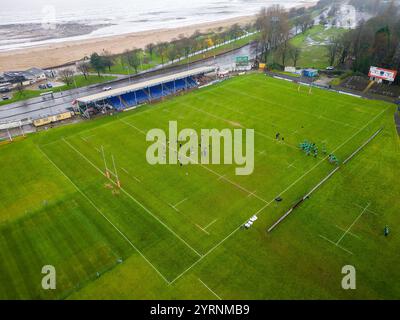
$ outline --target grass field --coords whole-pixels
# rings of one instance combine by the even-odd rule
[[[316,89],[310,94],[305,86],[299,91],[296,85],[255,74],[235,78],[216,85],[129,112],[35,134],[22,141],[0,147],[1,166],[0,197],[0,298],[79,299],[110,298],[133,299],[275,299],[283,298],[358,299],[381,298],[398,299],[400,295],[399,276],[399,183],[399,141],[393,121],[394,106],[378,101],[363,100]],[[146,132],[153,128],[168,128],[168,120],[177,120],[179,128],[255,128],[255,172],[249,176],[235,176],[234,165],[150,166],[146,161]],[[306,156],[297,146],[306,139],[323,144],[342,161],[383,125],[383,132],[274,231],[267,234],[266,229],[334,168],[322,153],[316,158]],[[57,269],[57,290],[49,291],[41,290],[41,267],[50,264]],[[342,266],[355,265],[357,272],[357,290],[341,290]],[[103,145],[107,162],[111,168],[113,155],[122,186],[120,190],[104,174],[104,163],[100,153]],[[240,226],[255,213],[260,217],[250,230],[242,230]],[[383,229],[386,224],[391,227],[391,236],[384,238]],[[274,140],[277,130],[285,137],[284,142]],[[284,199],[279,203],[273,201],[278,195]]]
[[[313,27],[305,32],[296,36],[291,40],[291,44],[296,47],[301,49],[300,58],[297,63],[297,67],[302,68],[311,68],[324,69],[329,66],[329,61],[327,47],[326,47],[328,42],[331,37],[337,37],[346,32],[346,29],[336,28],[331,28],[327,29],[320,25]],[[289,63],[292,63],[289,58]]]

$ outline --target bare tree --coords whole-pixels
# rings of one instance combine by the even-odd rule
[[[82,61],[77,64],[77,70],[82,73],[86,80],[90,70],[90,63],[86,61]]]
[[[332,67],[335,64],[337,56],[339,52],[340,45],[339,43],[339,39],[334,37],[332,37],[330,38],[330,42],[327,46],[327,55],[329,59],[329,63]]]
[[[311,14],[305,14],[299,18],[299,25],[302,33],[306,33],[304,32],[306,31],[314,25],[314,21],[312,18]]]
[[[256,23],[256,28],[260,30],[260,42],[264,56],[264,61],[267,62],[269,52],[276,49],[284,42],[288,42],[290,28],[287,13],[283,7],[279,5],[275,5],[268,8],[269,9],[262,8],[257,18]]]
[[[18,83],[17,87],[16,85],[16,90],[18,94],[18,96],[22,97],[25,96],[24,86],[23,86],[22,82],[20,83]]]
[[[73,83],[74,77],[74,70],[69,68],[66,68],[59,71],[59,76],[62,82],[69,86]]]
[[[293,62],[294,67],[297,67],[297,63],[300,57],[301,51],[301,49],[297,47],[294,46],[293,45],[289,51],[289,54]]]

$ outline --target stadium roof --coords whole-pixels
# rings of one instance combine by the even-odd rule
[[[157,78],[142,82],[137,83],[124,87],[102,92],[92,95],[84,97],[79,98],[75,101],[82,103],[89,103],[98,101],[132,92],[172,81],[181,79],[192,76],[210,72],[214,71],[216,69],[213,67],[202,67],[194,69],[174,74]]]

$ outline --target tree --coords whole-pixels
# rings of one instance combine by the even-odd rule
[[[314,22],[314,21],[312,18],[311,14],[305,14],[299,18],[299,22],[301,31],[303,33],[313,26]]]
[[[296,17],[293,21],[293,24],[295,28],[295,32],[296,36],[298,33],[299,28],[300,30],[301,24],[301,19],[300,17]]]
[[[183,37],[180,39],[183,51],[184,56],[188,59],[191,52],[192,52],[195,45],[195,43],[193,39],[189,37]]]
[[[267,62],[269,52],[278,48],[282,43],[288,41],[290,28],[287,13],[283,7],[279,5],[273,5],[267,9],[263,7],[257,17],[256,24],[257,29],[260,30],[260,36],[259,41],[261,45],[263,54],[264,52],[264,61]]]
[[[169,45],[167,42],[158,42],[157,45],[156,49],[158,53],[159,57],[160,55],[162,66],[164,63],[164,61],[167,54],[167,52]]]
[[[293,46],[292,45],[289,51],[289,55],[293,62],[293,66],[296,67],[297,67],[297,63],[300,57],[301,53],[301,49],[297,47]]]
[[[16,87],[16,91],[17,91],[19,97],[24,97],[25,95],[24,87],[21,81]]]
[[[351,37],[351,33],[344,33],[339,39],[338,55],[339,57],[339,64],[344,65],[351,53],[352,41]]]
[[[105,67],[106,67],[104,62],[103,57],[96,53],[93,53],[90,58],[90,62],[92,67],[95,69],[98,74],[99,78],[100,76],[100,72],[104,72]]]
[[[112,54],[108,51],[104,51],[102,55],[102,59],[103,61],[104,67],[107,67],[111,72],[111,68],[114,64],[114,58]]]
[[[278,55],[281,59],[281,62],[283,66],[286,66],[286,62],[290,52],[292,49],[292,45],[288,42],[290,41],[283,41],[277,50]]]
[[[329,62],[330,66],[334,66],[336,61],[337,56],[340,48],[339,39],[334,37],[331,37],[328,46],[327,44],[327,49],[328,53],[327,53],[329,60]]]
[[[150,43],[146,45],[145,50],[149,53],[150,57],[150,61],[151,60],[153,59],[153,55],[156,45],[154,43]]]
[[[123,58],[127,64],[135,70],[135,73],[138,73],[138,69],[141,64],[141,61],[142,49],[134,49],[131,51],[125,51],[123,55]]]
[[[69,86],[73,83],[74,77],[74,70],[69,68],[67,68],[60,70],[59,73],[58,73],[61,80],[63,82],[68,86]]]
[[[86,62],[87,61],[82,61],[77,64],[77,70],[82,73],[86,80],[90,70],[90,63]]]
[[[243,31],[239,24],[236,23],[230,27],[228,32],[231,40],[236,38],[240,36],[243,32]]]
[[[178,54],[177,46],[175,41],[174,41],[172,42],[171,42],[167,50],[167,56],[169,60],[173,63],[178,56],[179,52]]]

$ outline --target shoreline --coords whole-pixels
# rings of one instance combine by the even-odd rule
[[[145,31],[141,31],[117,35],[93,38],[91,39],[64,41],[62,42],[11,50],[0,52],[0,72],[8,71],[25,70],[34,67],[48,69],[71,64],[88,56],[95,52],[100,54],[104,51],[108,51],[113,54],[119,54],[128,49],[139,48],[143,48],[150,43],[156,43],[162,41],[170,41],[182,34],[186,36],[190,36],[196,31],[204,32],[228,27],[236,23],[244,25],[250,22],[254,22],[256,18],[256,14],[225,19],[212,22],[193,24],[193,25],[171,28],[156,29]],[[310,1],[310,3],[304,3],[297,6],[297,8],[303,7],[307,8],[315,5],[318,1]]]

